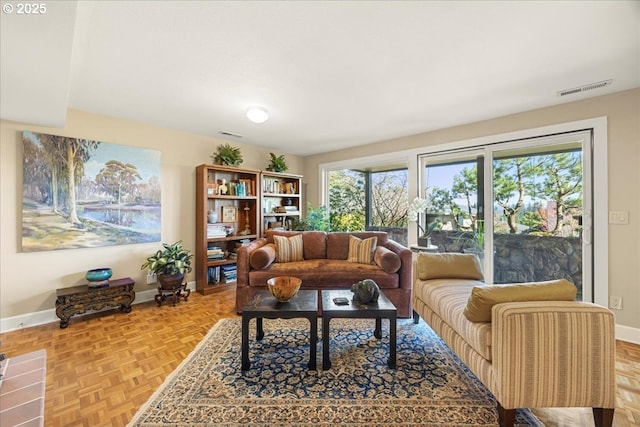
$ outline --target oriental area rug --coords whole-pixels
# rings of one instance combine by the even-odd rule
[[[383,335],[380,341],[373,336],[375,321],[367,319],[332,319],[331,324],[331,369],[322,371],[322,342],[317,345],[317,371],[309,371],[306,366],[309,359],[309,322],[305,319],[264,319],[264,338],[257,342],[255,338],[255,318],[250,325],[250,370],[241,372],[241,318],[221,320],[138,412],[130,423],[130,427],[173,426],[365,426],[369,427],[382,426],[498,426],[498,419],[495,398],[422,320],[416,325],[409,319],[399,319],[397,326],[397,370],[387,367],[389,343],[387,321],[383,321]],[[522,426],[543,426],[528,410],[518,410],[516,424]]]

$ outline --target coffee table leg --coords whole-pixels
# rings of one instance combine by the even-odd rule
[[[381,333],[382,325],[382,319],[379,317],[377,317],[376,320],[376,324],[375,328],[374,333],[375,338],[380,339],[382,338],[382,331]]]
[[[317,328],[317,314],[314,313],[309,319],[310,323],[310,354],[309,358],[308,369],[313,370],[317,370],[316,362],[317,344],[318,337]]]
[[[322,328],[323,340],[323,370],[329,370],[331,367],[330,357],[329,336],[329,326],[330,318],[324,314],[323,317],[323,324]]]
[[[389,319],[390,324],[389,331],[389,357],[388,364],[389,368],[396,369],[396,326],[397,320],[395,316]]]
[[[244,371],[250,369],[250,364],[248,352],[249,338],[249,324],[250,318],[243,316],[242,319],[242,331],[241,336],[242,334],[241,351],[241,370]]]
[[[257,319],[256,317],[256,340],[258,341],[263,339],[264,337],[263,323],[263,319],[262,317],[258,317]]]

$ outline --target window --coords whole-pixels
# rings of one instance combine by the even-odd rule
[[[485,277],[489,283],[505,284],[566,278],[578,286],[578,298],[583,299],[583,283],[591,284],[591,247],[582,238],[584,229],[591,230],[590,224],[584,224],[586,212],[591,212],[591,196],[585,197],[584,183],[591,180],[590,158],[591,132],[585,131],[488,145],[480,148],[422,156],[424,196],[428,203],[426,212],[420,220],[422,228],[429,238],[429,244],[437,246],[440,252],[473,252],[479,255],[485,267]]]
[[[425,158],[435,159],[435,155],[449,155],[454,157],[440,159],[438,163],[444,167],[449,163],[471,160],[463,158],[468,150],[479,150],[484,161],[475,163],[487,170],[492,170],[493,155],[499,160],[507,155],[514,145],[525,140],[524,147],[533,148],[533,140],[538,137],[543,146],[529,153],[550,152],[548,145],[558,142],[555,138],[586,130],[586,135],[581,141],[583,177],[582,187],[583,207],[582,218],[576,218],[581,224],[579,231],[582,248],[582,274],[583,278],[582,299],[606,306],[608,301],[608,232],[607,121],[606,117],[589,119],[464,140],[369,156],[355,159],[343,160],[319,165],[320,175],[318,203],[329,205],[329,172],[342,169],[363,170],[367,168],[387,165],[391,162],[408,166],[408,189],[409,201],[418,196],[426,197]],[[484,212],[483,206],[493,206],[493,176],[483,172],[478,187],[479,194],[475,197],[485,204],[477,203],[475,210],[478,217],[489,212],[493,215],[493,208]],[[493,253],[493,222],[485,217],[482,223],[484,253]],[[426,226],[424,214],[416,226],[414,221],[409,222],[407,238],[409,246],[418,243],[419,228]],[[493,265],[485,271],[489,283],[493,282]],[[465,226],[464,214],[460,219]],[[550,135],[544,139],[540,135]]]
[[[329,206],[331,231],[353,231],[376,230],[386,231],[392,239],[407,245],[407,188],[408,172],[407,168],[393,169],[388,168],[383,170],[362,170],[342,169],[329,172]]]

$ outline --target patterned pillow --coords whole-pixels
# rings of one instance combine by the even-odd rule
[[[377,237],[373,237],[362,240],[350,234],[349,239],[349,251],[347,261],[353,263],[372,264],[374,252],[377,245]]]
[[[273,236],[276,249],[276,262],[284,263],[289,262],[303,261],[303,243],[302,234],[300,234],[289,237],[275,235]]]

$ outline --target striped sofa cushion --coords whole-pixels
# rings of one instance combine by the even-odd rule
[[[463,315],[472,287],[482,285],[482,282],[465,279],[436,279],[424,281],[417,279],[414,283],[414,289],[415,299],[420,299],[428,306],[485,359],[491,361],[492,357],[491,346],[491,322],[471,322]]]
[[[350,235],[349,238],[349,251],[347,261],[353,263],[372,264],[377,241],[377,237],[373,237],[365,239],[360,239],[357,237]]]
[[[273,236],[276,248],[276,262],[284,263],[291,262],[303,261],[303,242],[302,235],[298,234],[290,237],[278,236]]]

